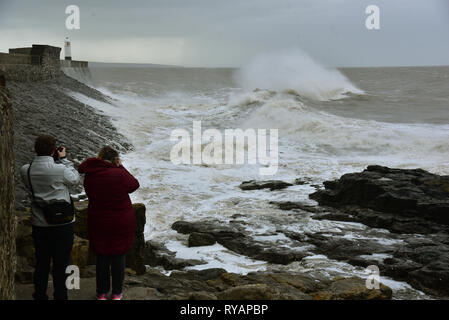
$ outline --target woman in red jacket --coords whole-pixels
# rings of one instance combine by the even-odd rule
[[[125,255],[132,245],[134,240],[135,224],[135,216],[129,194],[139,188],[139,182],[122,166],[118,152],[107,145],[101,149],[97,158],[90,158],[86,160],[79,166],[78,171],[85,175],[84,182],[85,191],[89,200],[88,211],[88,230],[89,240],[93,250],[97,255],[96,273],[97,293],[97,299],[105,300],[110,289],[111,269],[112,273],[112,300],[118,300],[122,299],[122,292],[125,268]]]

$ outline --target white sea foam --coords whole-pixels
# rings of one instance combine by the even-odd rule
[[[236,78],[239,84],[244,88],[251,91],[256,88],[280,91],[287,91],[294,92],[302,96],[318,100],[340,99],[345,97],[345,93],[355,93],[359,94],[364,92],[354,85],[342,74],[338,70],[324,67],[299,48],[293,48],[280,51],[275,51],[261,54],[255,57],[239,71]]]

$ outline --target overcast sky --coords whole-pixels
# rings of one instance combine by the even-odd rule
[[[262,52],[293,47],[300,47],[316,59],[330,66],[381,66],[404,65],[449,65],[449,0],[220,0],[129,0],[125,1],[105,0],[38,0],[0,0],[0,52],[7,52],[8,48],[28,46],[32,44],[47,44],[62,47],[65,36],[72,38],[72,59],[93,61],[171,64],[188,66],[221,67],[238,67],[244,65],[255,55]],[[365,26],[365,8],[372,3],[380,8],[380,30],[368,30]],[[80,30],[67,30],[65,24],[67,16],[64,9],[71,4],[77,5],[81,10]]]

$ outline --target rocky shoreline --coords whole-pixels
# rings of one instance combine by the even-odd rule
[[[377,289],[367,289],[365,280],[358,277],[316,278],[306,273],[266,272],[255,272],[244,275],[226,272],[224,269],[182,270],[187,266],[195,265],[202,262],[177,259],[161,246],[157,246],[149,241],[145,243],[143,236],[143,229],[146,222],[145,215],[145,206],[141,204],[134,204],[137,222],[136,235],[133,247],[127,255],[127,273],[124,289],[125,298],[129,300],[170,300],[177,299],[200,300],[270,300],[274,299],[291,300],[366,299],[391,299],[392,290],[383,284]],[[95,256],[91,251],[87,237],[87,202],[76,202],[75,241],[72,252],[71,263],[80,267],[80,290],[69,291],[70,299],[90,300],[95,298]],[[33,291],[32,279],[34,259],[34,252],[29,214],[25,212],[17,212],[19,219],[18,235],[16,243],[18,259],[18,269],[16,273],[16,299],[30,299]],[[178,269],[167,275],[154,267],[160,266],[166,269]],[[203,243],[193,243],[193,245],[208,245]]]
[[[420,169],[411,170],[395,169],[378,166],[370,166],[362,172],[344,175],[338,180],[324,183],[325,189],[309,195],[321,205],[330,206],[317,218],[357,222],[376,228],[384,228],[395,234],[397,239],[402,242],[398,245],[382,245],[365,242],[351,242],[344,239],[315,236],[312,241],[319,248],[319,252],[339,260],[344,260],[351,264],[363,266],[374,263],[368,259],[363,259],[355,255],[383,253],[391,256],[376,263],[384,275],[404,281],[425,292],[440,297],[449,297],[449,176],[439,176]]]
[[[390,232],[388,241],[376,241],[372,239],[354,239],[341,232],[331,230],[324,232],[296,232],[286,228],[280,228],[276,231],[289,238],[295,246],[278,246],[259,240],[245,229],[245,215],[236,213],[227,224],[216,220],[176,221],[171,228],[182,234],[188,235],[186,245],[190,247],[202,247],[218,243],[233,252],[258,260],[266,261],[275,265],[286,265],[303,261],[307,256],[318,255],[364,268],[373,264],[379,268],[382,283],[382,276],[404,282],[436,299],[447,299],[449,272],[448,266],[449,248],[447,225],[428,220],[428,215],[447,203],[448,177],[433,175],[422,170],[402,170],[370,165],[365,171],[342,176],[339,180],[324,183],[325,188],[309,195],[320,202],[323,197],[327,205],[314,206],[296,202],[278,202],[270,204],[294,214],[309,213],[313,219],[352,222],[369,225],[371,234]],[[393,289],[381,284],[379,289],[366,289],[366,278],[355,275],[348,277],[330,277],[314,272],[301,272],[267,271],[251,272],[246,275],[229,273],[222,269],[189,270],[189,267],[203,265],[205,261],[178,258],[161,243],[144,240],[145,206],[141,204],[134,204],[137,222],[136,241],[128,256],[128,274],[125,287],[127,299],[339,299],[394,299]],[[72,256],[73,263],[81,267],[82,283],[94,291],[94,255],[90,252],[86,230],[87,202],[77,202],[77,225],[75,229],[77,237]],[[22,262],[16,277],[18,284],[18,297],[22,298],[31,289],[32,242],[29,237],[30,230],[26,231],[27,217],[22,214],[17,249]],[[415,201],[418,205],[425,199],[430,212],[415,211],[410,206],[404,214],[401,208],[385,210],[385,202],[366,200],[378,197],[391,199],[388,208],[396,203],[395,194],[400,196],[399,203]],[[74,292],[73,297],[81,299],[91,299],[92,292]],[[366,190],[362,185],[375,185],[378,191],[363,195]],[[265,188],[267,184],[262,182],[259,187]],[[347,188],[351,188],[351,196],[347,192]]]

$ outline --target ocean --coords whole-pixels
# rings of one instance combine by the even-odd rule
[[[136,150],[123,156],[123,164],[140,180],[141,188],[131,195],[133,202],[143,202],[147,208],[146,239],[163,243],[180,258],[201,259],[207,263],[189,268],[202,269],[216,267],[243,274],[260,270],[307,271],[331,276],[344,275],[367,276],[364,269],[318,255],[311,254],[301,261],[285,265],[274,265],[237,254],[218,244],[205,247],[187,247],[187,236],[172,230],[171,225],[177,220],[194,221],[204,219],[215,219],[226,225],[234,214],[245,214],[247,230],[255,239],[270,246],[290,246],[292,241],[278,229],[300,232],[340,232],[349,239],[370,239],[383,243],[399,241],[386,230],[369,228],[361,224],[311,219],[309,214],[291,216],[268,202],[273,201],[301,201],[307,204],[317,205],[307,197],[324,181],[338,178],[345,173],[362,171],[367,165],[376,164],[399,168],[421,168],[437,174],[449,174],[449,67],[327,68],[307,58],[291,54],[283,57],[266,56],[253,61],[241,69],[223,68],[146,68],[108,67],[90,68],[91,77],[80,76],[82,80],[111,98],[109,103],[100,102],[76,92],[68,94],[110,116],[117,129],[131,141]],[[260,164],[174,164],[169,157],[175,143],[169,139],[174,129],[182,129],[192,132],[193,121],[201,121],[202,130],[216,129],[221,132],[227,129],[278,129],[278,167],[275,176],[260,176]],[[298,178],[306,183],[275,191],[261,190],[243,191],[238,187],[242,181],[275,179],[292,182]],[[384,278],[383,282],[395,290],[395,298],[419,299],[428,297],[405,283]],[[307,252],[307,247],[296,248]]]

